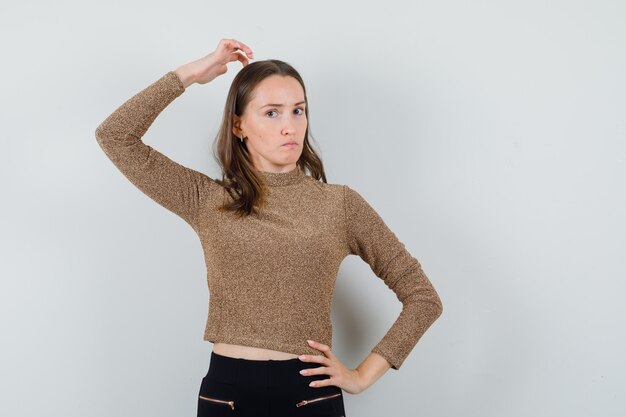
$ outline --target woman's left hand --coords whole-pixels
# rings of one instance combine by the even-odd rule
[[[359,394],[363,389],[363,384],[358,370],[354,369],[350,369],[343,365],[339,359],[333,354],[328,345],[312,341],[307,341],[311,347],[322,352],[324,355],[302,355],[298,358],[304,362],[315,362],[324,365],[316,368],[308,368],[301,370],[301,374],[306,376],[317,375],[321,374],[330,376],[330,378],[313,381],[308,386],[315,387],[321,387],[330,385],[334,385],[351,394]]]

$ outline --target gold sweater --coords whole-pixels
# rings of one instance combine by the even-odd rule
[[[442,312],[441,300],[418,262],[359,193],[346,185],[322,183],[305,174],[299,167],[287,173],[261,172],[268,184],[266,204],[259,214],[241,218],[216,210],[226,194],[224,188],[207,175],[179,164],[143,142],[141,138],[164,108],[186,90],[176,72],[170,71],[123,103],[96,128],[96,139],[106,155],[128,180],[154,201],[179,216],[195,230],[201,242],[205,259],[209,292],[209,309],[203,340],[252,346],[299,354],[321,354],[305,341],[311,339],[332,346],[331,303],[338,270],[347,255],[359,255],[396,295],[402,306],[402,311],[384,336],[371,350],[383,356],[397,370],[424,333]]]

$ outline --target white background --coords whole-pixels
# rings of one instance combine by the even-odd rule
[[[626,7],[622,1],[400,1],[368,2],[156,1],[99,1],[3,2],[0,7],[2,66],[0,174],[2,193],[0,233],[0,416],[195,416],[198,388],[207,368],[212,344],[202,341],[208,303],[204,261],[198,237],[184,222],[143,195],[117,171],[96,143],[94,129],[123,102],[167,72],[213,51],[222,37],[235,38],[251,46],[257,60],[275,58],[289,62],[302,74],[308,90],[311,130],[331,183],[347,184],[362,193],[420,262],[442,298],[445,312],[426,333],[399,371],[391,370],[360,395],[345,395],[347,417],[384,416],[623,416],[626,412],[625,274],[626,84]],[[334,351],[345,364],[356,368],[395,319],[402,305],[359,257],[348,257],[341,267],[333,303]],[[192,85],[157,118],[143,140],[177,161],[214,177],[219,173],[210,153],[229,85],[242,64],[233,62],[227,73],[208,85]]]

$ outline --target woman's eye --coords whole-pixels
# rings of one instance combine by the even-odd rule
[[[301,110],[299,111],[301,112],[296,114],[302,115],[306,114],[303,108],[296,108],[296,112],[297,110]],[[275,110],[271,110],[267,112],[266,111],[266,115],[272,117],[271,113],[277,113],[277,111]]]

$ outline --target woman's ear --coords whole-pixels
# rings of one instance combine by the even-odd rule
[[[241,137],[241,120],[239,116],[235,115],[233,115],[234,120],[233,121],[233,126],[232,131],[235,136],[240,137]]]

